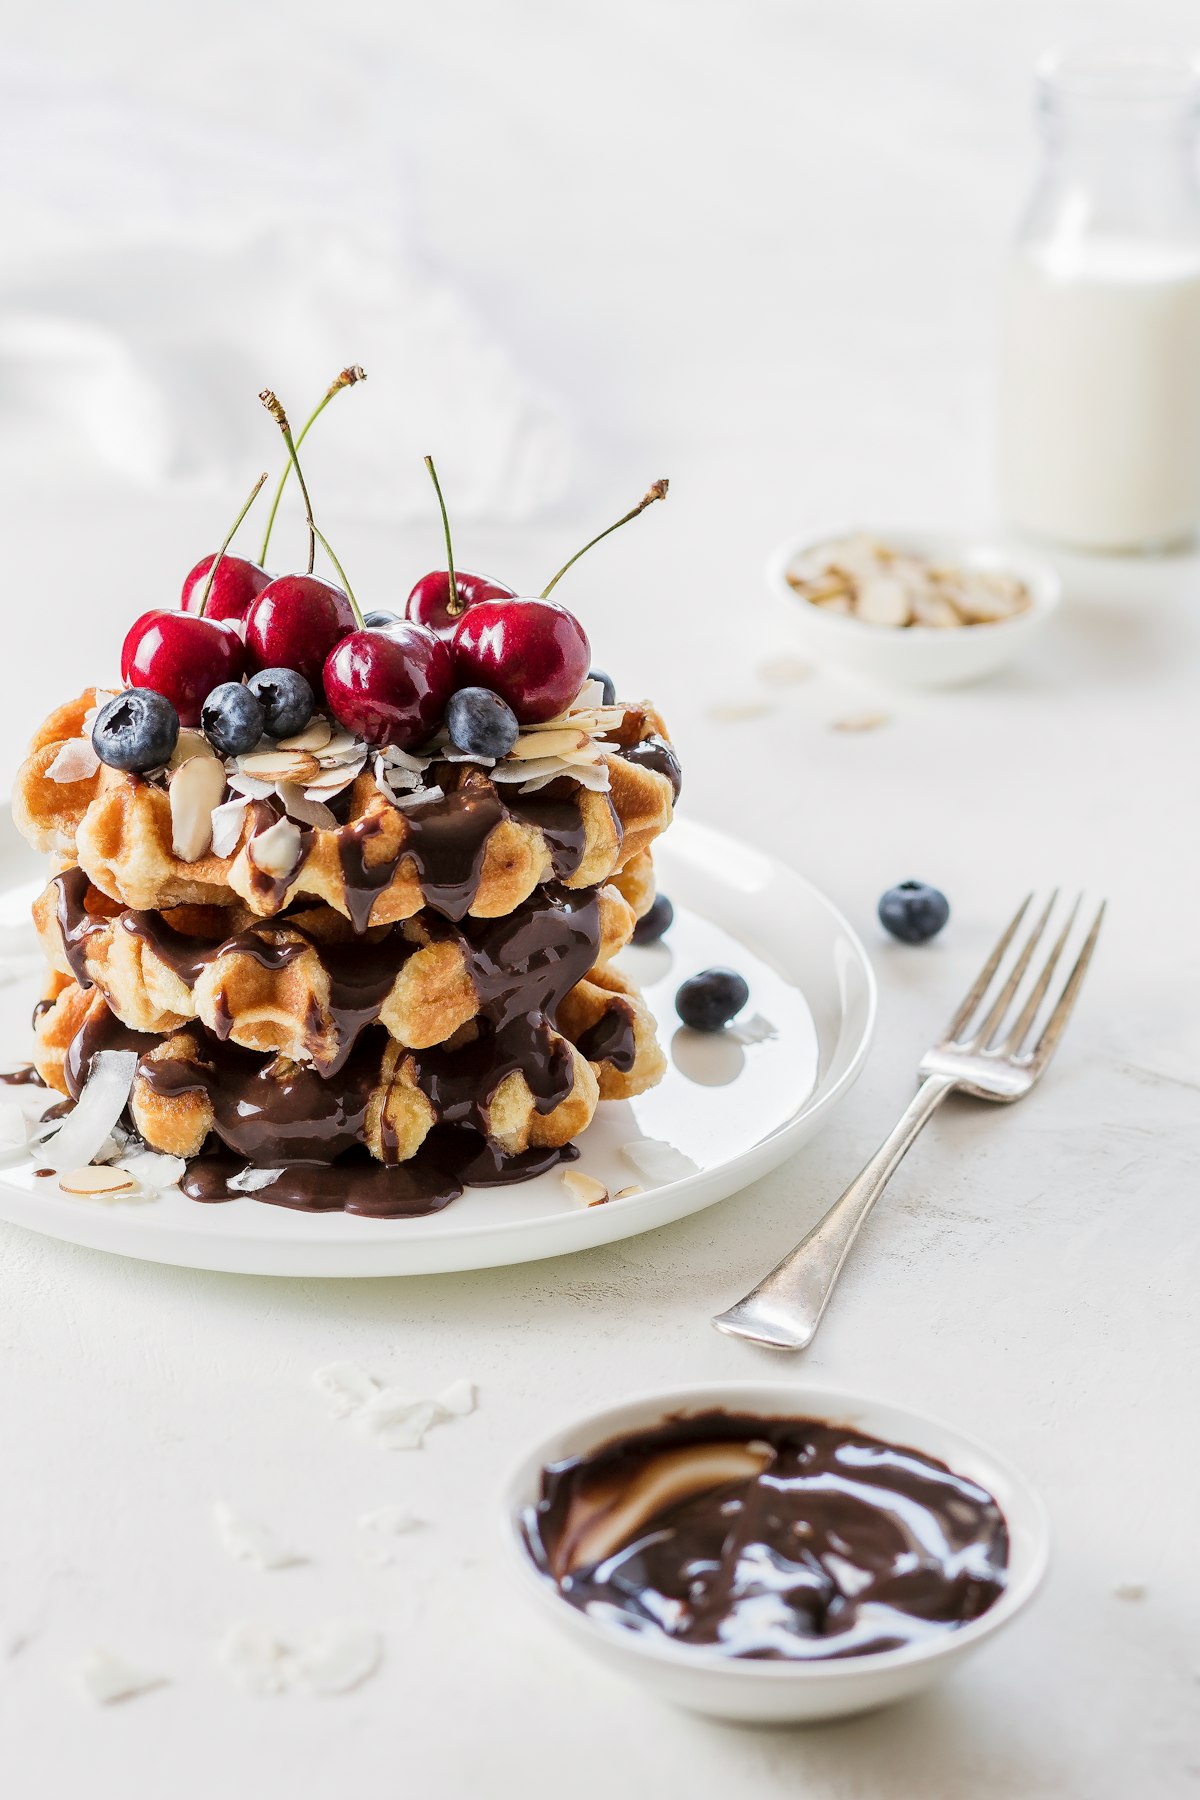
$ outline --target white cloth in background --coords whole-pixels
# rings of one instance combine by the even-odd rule
[[[0,195],[0,435],[48,448],[70,441],[145,487],[229,492],[280,463],[279,433],[256,399],[260,387],[274,387],[297,429],[341,366],[359,361],[369,373],[367,386],[340,397],[324,416],[305,456],[317,507],[389,518],[429,514],[430,495],[421,455],[434,452],[454,518],[523,519],[555,506],[569,486],[576,450],[560,408],[513,360],[479,311],[413,253],[383,81],[364,97],[352,124],[335,116],[330,131],[281,132],[275,105],[266,103],[239,122],[170,111],[53,67],[0,61],[0,158],[21,177]]]

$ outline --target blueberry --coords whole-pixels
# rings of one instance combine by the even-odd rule
[[[259,701],[263,711],[265,733],[276,739],[289,737],[303,730],[316,710],[313,689],[303,675],[289,668],[270,668],[255,674],[248,682],[246,690]]]
[[[725,1026],[746,1004],[749,998],[749,988],[743,977],[729,968],[715,967],[706,970],[690,978],[681,985],[676,995],[676,1009],[684,1024],[696,1030],[714,1032]]]
[[[393,612],[381,610],[367,614],[364,618],[364,627],[375,629],[384,629],[391,625],[401,622],[399,616]]]
[[[674,911],[671,901],[663,894],[656,896],[649,910],[636,922],[631,941],[636,945],[645,945],[659,941],[673,923]]]
[[[518,722],[511,708],[495,693],[483,687],[465,687],[452,694],[446,710],[446,725],[452,744],[465,754],[495,760],[502,758],[511,749],[519,734]]]
[[[201,713],[201,725],[208,740],[221,757],[235,757],[253,750],[263,735],[265,726],[264,708],[259,698],[241,682],[229,681],[214,688],[204,701]]]
[[[605,671],[598,669],[592,669],[589,673],[589,680],[600,682],[603,690],[602,699],[604,705],[613,705],[616,701],[616,688],[613,679]]]
[[[893,936],[906,943],[915,944],[929,940],[943,928],[949,918],[950,908],[947,899],[939,890],[919,881],[907,880],[886,891],[878,903],[878,916],[885,929]]]
[[[107,763],[110,769],[157,769],[170,760],[179,734],[179,715],[164,694],[156,694],[153,688],[127,688],[99,710],[92,728],[92,747],[102,763]]]

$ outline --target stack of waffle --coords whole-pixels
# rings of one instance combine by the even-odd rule
[[[421,757],[368,749],[319,714],[299,737],[223,763],[197,732],[182,731],[170,768],[137,776],[97,763],[89,724],[107,695],[90,690],[46,720],[19,774],[13,809],[24,836],[58,863],[33,912],[51,972],[35,1021],[35,1066],[48,1085],[76,1101],[100,1051],[135,1051],[124,1126],[152,1149],[187,1160],[184,1190],[206,1200],[248,1193],[280,1203],[386,1213],[428,1211],[471,1184],[511,1180],[564,1158],[603,1098],[629,1098],[657,1082],[665,1066],[645,1003],[611,963],[654,896],[650,845],[671,820],[679,772],[659,717],[647,706],[604,706],[587,693],[565,718],[526,733],[501,764],[489,768],[435,744]]]

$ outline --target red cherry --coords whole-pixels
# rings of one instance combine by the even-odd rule
[[[342,589],[322,578],[309,574],[280,576],[263,588],[246,617],[246,652],[249,672],[281,667],[298,671],[318,693],[322,670],[331,648],[355,629],[357,621],[348,596]]]
[[[410,592],[405,609],[405,618],[430,628],[446,636],[452,636],[465,609],[487,600],[500,600],[515,597],[515,590],[488,577],[455,569],[455,589],[462,606],[458,613],[452,614],[448,611],[449,590],[449,576],[446,570],[432,571],[421,578]]]
[[[216,621],[243,619],[249,607],[271,580],[267,571],[249,560],[226,555],[221,560],[203,616]],[[182,588],[181,605],[184,611],[198,611],[214,556],[210,555],[198,562],[186,578]]]
[[[182,725],[199,725],[203,702],[216,686],[240,679],[244,666],[244,646],[235,625],[191,613],[157,608],[139,616],[127,634],[122,648],[121,671],[124,682],[130,686],[152,689],[172,701]]]
[[[561,605],[541,599],[515,599],[504,601],[485,601],[471,608],[460,620],[453,639],[457,685],[480,685],[502,696],[522,723],[533,724],[553,718],[571,704],[588,676],[591,660],[590,642],[579,621]]]
[[[373,744],[390,743],[409,750],[427,742],[441,720],[454,685],[454,657],[447,642],[425,627],[402,620],[385,630],[361,629],[343,638],[329,653],[322,675],[329,708],[343,728]]]

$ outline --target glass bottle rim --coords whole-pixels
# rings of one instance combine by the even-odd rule
[[[1192,116],[1200,112],[1200,55],[1149,46],[1117,45],[1047,51],[1039,60],[1035,71],[1040,109],[1054,116],[1066,110],[1096,112],[1111,117],[1163,118]]]

